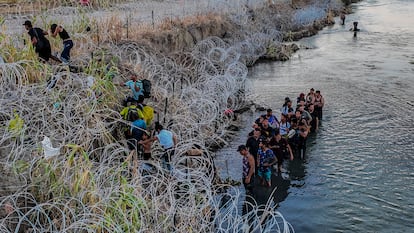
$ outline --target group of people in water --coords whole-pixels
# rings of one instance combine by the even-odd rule
[[[303,159],[306,151],[306,142],[309,134],[318,131],[320,123],[323,116],[322,112],[324,105],[324,99],[319,90],[315,91],[312,87],[308,94],[301,93],[296,99],[296,108],[293,108],[292,101],[289,97],[285,97],[285,101],[280,111],[280,120],[274,115],[272,109],[267,109],[266,114],[260,115],[255,121],[252,126],[253,130],[249,133],[248,138],[245,144],[238,146],[237,150],[243,157],[243,172],[242,170],[243,183],[247,191],[251,191],[254,183],[254,176],[258,177],[261,185],[271,188],[271,181],[272,171],[275,170],[281,174],[284,160],[292,160],[296,157]]]

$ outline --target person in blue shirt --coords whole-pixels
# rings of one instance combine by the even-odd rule
[[[175,151],[175,147],[177,143],[177,139],[176,135],[172,132],[168,130],[164,129],[164,128],[159,122],[155,122],[155,127],[156,135],[154,136],[154,140],[158,140],[160,144],[163,148],[165,152],[162,157],[164,166],[165,166],[167,170],[171,170],[171,164],[170,166],[171,157],[174,156]]]
[[[126,99],[126,103],[125,101],[124,105],[125,107],[127,103],[133,101],[133,100],[137,101],[139,100],[139,96],[142,95],[143,97],[143,85],[142,83],[138,78],[136,74],[132,74],[130,80],[124,83],[124,86],[128,87],[131,89],[132,93],[132,97],[130,96],[129,95]]]
[[[134,114],[131,114],[131,121],[132,121],[130,130],[129,134],[133,137],[131,138],[136,140],[133,144],[136,149],[137,145],[137,142],[141,141],[143,139],[143,135],[146,131],[147,127],[145,121],[141,118],[136,113],[132,113]]]
[[[279,127],[279,123],[280,123],[276,116],[274,115],[273,114],[272,109],[268,108],[270,109],[267,109],[266,118],[268,119],[269,125],[270,127],[274,129],[278,129]]]
[[[271,187],[271,169],[273,165],[277,162],[276,158],[273,152],[269,147],[268,141],[264,139],[260,139],[259,142],[258,159],[257,164],[259,165],[258,168],[258,176],[262,185],[269,187]]]

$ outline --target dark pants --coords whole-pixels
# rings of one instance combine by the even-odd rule
[[[50,46],[46,46],[41,48],[36,48],[36,52],[38,53],[39,57],[45,60],[46,61],[48,61],[51,56],[51,48]]]
[[[63,58],[62,60],[66,61],[66,62],[70,60],[70,50],[71,50],[73,46],[73,42],[72,40],[68,40],[63,42],[63,47],[64,47],[62,52],[61,54],[61,58]]]
[[[174,156],[175,150],[172,148],[168,148],[170,149],[165,149],[165,151],[162,157],[161,157],[163,165],[164,168],[170,171],[171,171],[171,167],[170,160],[171,162],[171,157]]]
[[[314,112],[315,110],[317,117],[318,115],[319,120],[322,120],[322,107],[319,107],[315,106]]]
[[[252,177],[250,183],[248,184],[247,185],[244,181],[245,179],[243,178],[243,183],[246,193],[246,198],[243,204],[242,210],[242,214],[244,215],[250,212],[253,208],[254,203],[255,203],[253,195],[254,181],[254,177]],[[250,220],[249,223],[251,223]]]

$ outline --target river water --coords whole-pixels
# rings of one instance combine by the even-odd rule
[[[414,0],[366,0],[354,5],[354,13],[347,16],[345,26],[340,25],[338,18],[336,24],[323,30],[316,36],[297,42],[313,48],[299,51],[287,62],[260,63],[253,67],[249,73],[259,102],[276,110],[280,108],[286,95],[293,99],[301,92],[307,92],[312,87],[320,90],[325,99],[324,117],[320,131],[309,139],[308,150],[304,161],[296,160],[286,165],[286,172],[281,176],[277,177],[279,186],[275,200],[280,201],[278,210],[293,226],[296,232],[412,232],[414,228],[414,98]],[[259,114],[244,116],[245,126],[236,140],[219,152],[218,158],[226,161],[231,168],[229,174],[237,179],[240,175],[238,170],[241,158],[235,150],[237,145],[245,142],[252,121]],[[354,21],[358,21],[360,30],[355,38],[352,32],[348,31]]]

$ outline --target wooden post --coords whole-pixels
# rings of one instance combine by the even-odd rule
[[[154,13],[153,9],[151,13],[152,15],[152,26],[154,30],[155,27],[154,17]]]
[[[163,122],[165,125],[166,121],[167,110],[168,104],[168,98],[166,98],[165,101],[164,116]]]

